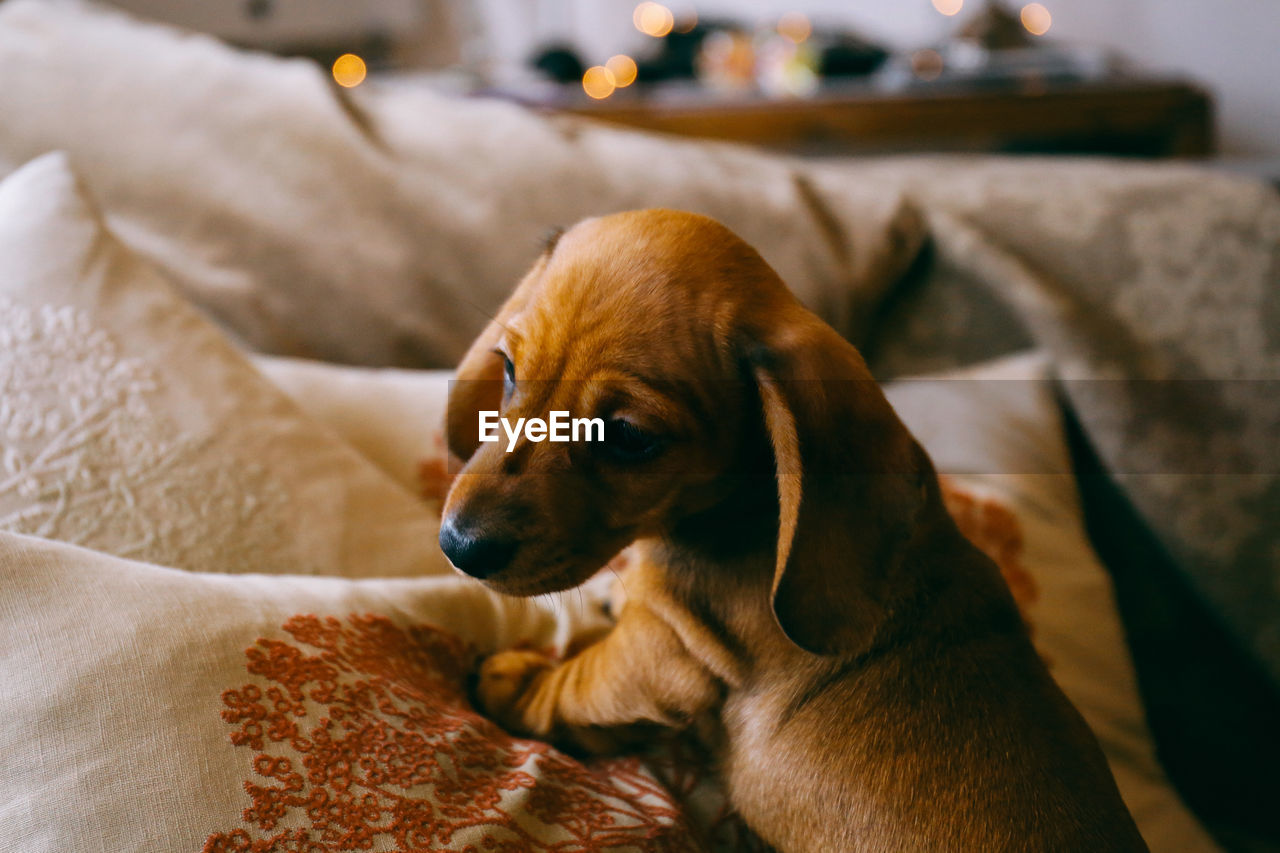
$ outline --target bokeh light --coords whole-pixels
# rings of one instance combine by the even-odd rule
[[[593,66],[585,71],[582,81],[583,88],[586,94],[592,98],[598,100],[607,98],[616,90],[617,84],[611,71],[603,66]]]
[[[1034,35],[1039,36],[1046,34],[1050,29],[1052,22],[1051,14],[1045,6],[1039,3],[1029,3],[1021,9],[1020,18],[1023,25],[1027,31]]]
[[[754,85],[756,66],[756,52],[751,35],[741,32],[724,30],[710,32],[703,41],[697,62],[699,81],[717,92],[742,92]]]
[[[619,54],[612,57],[606,62],[605,67],[612,75],[616,88],[624,88],[632,84],[636,79],[638,70],[635,62],[631,57]]]
[[[367,72],[366,64],[362,58],[354,54],[347,53],[342,55],[335,60],[332,67],[332,74],[336,83],[345,88],[351,88],[357,86],[365,80]]]
[[[636,6],[633,15],[633,23],[638,30],[652,37],[663,37],[670,33],[674,26],[674,16],[670,9],[656,2],[643,2]]]
[[[676,33],[686,34],[692,32],[697,25],[698,19],[696,11],[687,8],[677,19],[673,28]]]
[[[937,11],[942,14],[948,16],[953,16],[959,13],[963,7],[963,0],[932,0],[932,4]]]
[[[782,15],[777,24],[777,31],[780,35],[797,44],[801,43],[808,39],[812,31],[812,27],[808,18],[802,13],[793,11]]]
[[[944,68],[944,59],[938,51],[931,49],[922,49],[914,52],[911,56],[911,64],[912,70],[916,77],[925,81],[936,80],[941,74]]]

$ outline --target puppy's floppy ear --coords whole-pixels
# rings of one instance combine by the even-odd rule
[[[775,457],[780,516],[772,606],[781,629],[795,645],[817,654],[857,654],[870,648],[877,629],[888,615],[889,578],[901,562],[925,495],[923,483],[929,462],[893,411],[856,350],[810,312],[796,304],[783,309],[753,333],[745,355],[759,390],[766,430]]]
[[[483,410],[500,410],[503,396],[504,366],[502,358],[493,351],[504,335],[506,324],[527,305],[536,276],[545,262],[545,256],[517,287],[495,317],[472,344],[460,363],[450,386],[445,426],[448,449],[452,455],[465,462],[473,455],[479,446],[479,412]]]

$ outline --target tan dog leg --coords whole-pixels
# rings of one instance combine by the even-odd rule
[[[568,739],[594,752],[608,749],[612,742],[606,733],[595,730],[646,722],[681,727],[720,699],[721,687],[711,672],[688,654],[674,630],[642,604],[633,601],[626,607],[614,629],[601,640],[558,665],[538,652],[503,651],[486,660],[480,670],[477,694],[483,711],[512,732],[545,738]]]

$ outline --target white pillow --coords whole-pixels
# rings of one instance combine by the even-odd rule
[[[1125,800],[1153,851],[1206,851],[1218,849],[1172,788],[1156,757],[1108,575],[1089,545],[1046,356],[1031,352],[951,373],[941,378],[900,380],[885,386],[890,401],[932,457],[943,478],[947,504],[963,530],[1000,565],[1031,628],[1033,640],[1055,678],[1097,734]],[[441,413],[448,397],[448,372],[381,371],[261,358],[257,363],[302,405],[374,457],[379,457],[430,498],[440,499],[446,486]],[[702,778],[702,768],[660,753],[648,758],[664,780],[689,793],[682,800],[691,820],[703,827],[714,826],[724,803],[722,790]],[[401,423],[431,419],[431,432],[403,431]],[[426,481],[414,481],[420,471],[431,472]]]
[[[467,676],[475,656],[522,643],[561,654],[573,637],[604,625],[601,609],[574,597],[558,612],[545,601],[504,599],[461,577],[371,580],[182,572],[133,562],[47,540],[0,533],[0,715],[0,847],[24,853],[351,850],[487,850],[491,838],[519,850],[550,849],[555,842],[581,849],[680,847],[688,832],[671,797],[636,759],[600,760],[585,766],[540,743],[510,737],[472,710],[466,698]]]
[[[159,265],[187,295],[259,350],[359,363],[452,366],[531,263],[547,230],[592,215],[639,207],[676,207],[715,216],[755,245],[802,297],[845,333],[860,332],[869,310],[914,255],[924,237],[921,220],[886,181],[825,170],[727,145],[673,140],[570,119],[551,119],[506,102],[442,97],[421,87],[366,84],[355,90],[337,88],[317,64],[237,51],[209,39],[135,21],[119,13],[77,3],[11,0],[0,5],[0,117],[0,174],[50,149],[68,150],[123,240]]]
[[[449,483],[443,426],[452,371],[421,371],[349,367],[300,359],[257,355],[251,358],[256,367],[312,417],[330,427],[383,472],[439,510]]]
[[[1031,630],[1034,643],[1054,677],[1097,735],[1124,799],[1152,851],[1206,851],[1218,848],[1183,804],[1161,768],[1147,723],[1109,577],[1089,544],[1046,356],[1031,352],[933,378],[890,382],[885,392],[899,415],[928,451],[942,477],[948,508],[968,537],[999,564]]]
[[[108,552],[196,570],[263,571],[390,576],[451,570],[436,543],[438,521],[410,496],[266,382],[230,343],[181,299],[156,272],[118,242],[80,191],[63,155],[42,156],[0,184],[0,528],[81,544]]]

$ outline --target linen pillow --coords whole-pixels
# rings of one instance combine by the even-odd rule
[[[450,571],[436,543],[438,522],[405,492],[267,383],[224,337],[181,299],[155,271],[120,244],[79,189],[64,155],[54,154],[35,160],[0,185],[0,527],[195,570],[290,572],[386,576]]]
[[[1049,361],[1040,353],[1025,353],[930,379],[904,379],[885,386],[890,402],[930,454],[942,475],[948,507],[966,535],[998,562],[1032,630],[1032,638],[1054,676],[1098,736],[1124,798],[1153,851],[1215,850],[1215,845],[1181,801],[1158,763],[1108,575],[1089,544],[1054,392]],[[373,457],[394,458],[389,467],[409,484],[424,471],[428,475],[416,483],[422,495],[438,502],[447,487],[441,413],[448,397],[448,372],[372,370],[260,357],[255,363],[302,405]],[[724,820],[724,793],[690,757],[658,749],[645,760],[677,792],[691,822],[702,828],[720,827],[728,839],[726,850],[742,844],[738,826]],[[431,432],[401,430],[402,423],[429,420]],[[620,570],[628,558],[625,551],[614,566]]]
[[[927,210],[932,245],[946,270],[987,290],[986,297],[920,300],[933,303],[940,336],[928,320],[917,316],[910,325],[930,332],[897,349],[900,356],[945,342],[948,353],[985,348],[991,344],[990,303],[1016,318],[1036,345],[1052,353],[1073,411],[1101,463],[1159,540],[1162,563],[1167,555],[1194,588],[1238,643],[1263,665],[1270,680],[1256,689],[1275,692],[1280,683],[1280,447],[1280,298],[1280,193],[1267,183],[1194,164],[1051,158],[915,158],[875,163],[866,169],[896,182]],[[1231,771],[1265,778],[1266,761],[1248,769],[1237,762]],[[1201,714],[1199,728],[1217,725],[1211,714]],[[1151,602],[1151,609],[1175,606],[1164,598]],[[1189,773],[1212,774],[1213,768],[1196,767]],[[943,281],[922,282],[925,293]],[[1264,796],[1276,800],[1279,789],[1273,787]],[[1238,660],[1244,672],[1256,661]]]
[[[1146,720],[1110,579],[1089,543],[1046,356],[1033,351],[928,379],[901,380],[888,384],[885,392],[898,414],[929,453],[942,477],[947,506],[967,536],[998,563],[1030,628],[1034,643],[1056,680],[1098,737],[1123,797],[1152,851],[1213,851],[1217,846],[1181,801],[1162,770]]]
[[[22,117],[0,127],[0,174],[50,149],[68,150],[124,241],[160,266],[186,295],[259,350],[369,364],[453,366],[532,261],[547,230],[592,215],[639,207],[678,207],[718,217],[758,248],[803,299],[844,332],[856,335],[881,293],[913,257],[924,236],[920,218],[888,184],[718,144],[677,141],[570,119],[548,118],[506,102],[444,97],[418,85],[368,82],[355,91],[338,88],[319,65],[232,50],[216,42],[84,4],[12,1],[0,5],[0,67],[6,68],[0,115]]]
[[[439,509],[449,482],[443,427],[452,371],[420,371],[385,368],[375,369],[344,366],[293,358],[255,355],[250,360],[266,377],[317,421],[324,423],[391,478]]]
[[[602,611],[574,598],[558,612],[545,602],[502,598],[460,577],[361,580],[269,575],[216,575],[165,569],[31,537],[0,532],[0,672],[4,673],[0,746],[0,818],[6,849],[37,853],[156,851],[447,850],[511,849],[697,849],[670,795],[634,757],[580,763],[541,743],[510,737],[472,710],[466,699],[466,675],[475,656],[522,643],[561,653],[572,638],[602,625]]]

